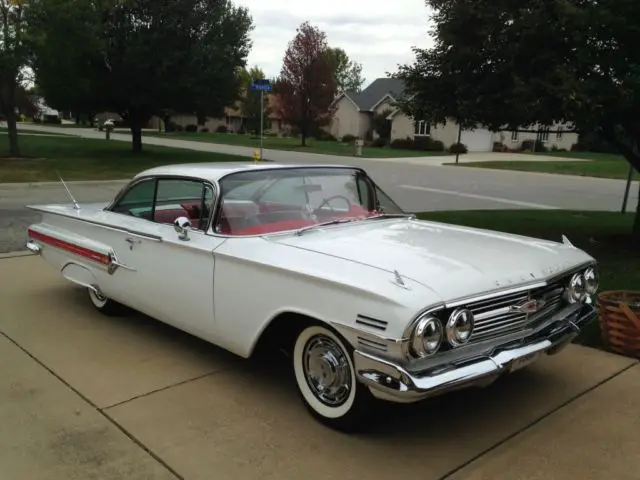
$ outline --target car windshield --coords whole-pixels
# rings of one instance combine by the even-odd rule
[[[361,170],[350,168],[322,167],[293,167],[291,168],[264,169],[234,173],[226,176],[220,181],[221,201],[215,227],[215,232],[230,235],[255,235],[303,229],[322,224],[379,218],[381,214],[404,215],[401,209]]]

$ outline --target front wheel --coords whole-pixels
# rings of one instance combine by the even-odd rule
[[[352,358],[352,348],[333,331],[323,326],[313,325],[304,328],[296,338],[293,351],[293,364],[296,382],[305,405],[314,417],[324,424],[337,430],[348,432],[359,430],[365,426],[365,420],[373,405],[373,397],[368,389],[357,381]]]
[[[125,306],[105,296],[95,289],[89,287],[88,292],[90,300],[93,306],[101,313],[108,316],[118,316],[126,314],[127,310]]]

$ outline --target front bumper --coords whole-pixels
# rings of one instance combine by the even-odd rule
[[[597,316],[595,308],[591,304],[586,304],[574,312],[517,341],[497,347],[488,355],[442,365],[423,372],[410,372],[398,364],[358,350],[354,351],[354,365],[358,379],[369,387],[377,397],[387,400],[405,403],[418,401],[431,396],[458,389],[476,385],[486,385],[503,375],[534,361],[542,354],[551,355],[557,353],[571,342],[589,322]]]

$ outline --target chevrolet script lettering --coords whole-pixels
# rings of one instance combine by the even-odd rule
[[[533,300],[528,300],[518,305],[514,305],[510,306],[510,311],[515,312],[529,314],[535,313],[541,309],[546,303],[544,300],[539,300],[531,299]]]

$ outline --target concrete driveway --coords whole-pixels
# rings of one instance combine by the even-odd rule
[[[640,368],[630,359],[574,346],[484,390],[470,390],[444,396],[418,405],[386,407],[377,415],[372,433],[351,437],[328,430],[310,418],[298,398],[287,366],[277,362],[267,365],[240,359],[153,320],[137,315],[121,318],[103,317],[93,311],[83,290],[69,284],[36,256],[0,258],[0,426],[0,462],[4,478],[15,480],[126,479],[279,479],[443,479],[594,478],[637,479],[637,462],[633,460],[640,449]]]

